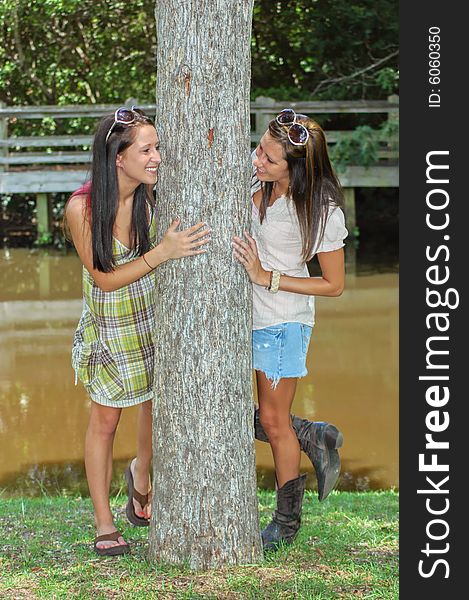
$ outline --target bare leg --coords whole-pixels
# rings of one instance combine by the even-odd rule
[[[259,415],[261,423],[269,439],[274,460],[278,487],[282,487],[286,482],[299,477],[300,457],[300,449],[297,437],[292,427],[290,413],[297,385],[297,378],[285,378],[280,380],[276,388],[272,390],[271,383],[263,372],[256,371],[259,407]]]
[[[152,402],[148,401],[139,406],[138,420],[137,447],[137,456],[132,462],[131,469],[134,480],[135,489],[139,492],[144,495],[151,489],[150,476],[150,468],[152,457]],[[151,504],[147,504],[146,507],[141,507],[139,503],[134,499],[134,508],[137,516],[145,518],[149,518],[151,514]]]
[[[91,497],[94,506],[95,520],[98,536],[116,531],[109,503],[109,494],[112,475],[112,453],[115,434],[121,413],[121,409],[100,405],[91,401],[90,417],[85,440],[85,462],[87,478]],[[117,542],[108,541],[98,542],[98,547],[102,548],[124,544],[124,540],[121,536]]]

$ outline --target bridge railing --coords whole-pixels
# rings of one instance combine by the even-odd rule
[[[8,107],[0,103],[0,194],[35,194],[37,202],[37,223],[39,234],[50,231],[51,213],[48,194],[54,192],[70,192],[79,187],[88,176],[92,135],[45,135],[21,136],[9,135],[10,124],[19,120],[35,120],[52,119],[57,122],[65,119],[84,118],[97,119],[116,110],[114,105],[24,106]],[[258,97],[251,105],[251,145],[256,145],[271,119],[286,106],[292,107],[297,113],[303,113],[316,118],[320,115],[357,114],[384,114],[388,120],[398,120],[399,102],[398,96],[391,96],[387,100],[369,101],[323,101],[279,102],[270,98]],[[398,148],[396,139],[378,139],[377,164],[367,167],[352,164],[338,174],[345,191],[349,227],[355,227],[355,187],[398,187]],[[352,132],[335,130],[326,130],[328,143],[331,147]],[[156,104],[138,105],[149,114],[155,114]],[[135,100],[129,100],[127,104],[136,104]]]

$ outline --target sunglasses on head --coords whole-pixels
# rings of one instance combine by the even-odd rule
[[[287,135],[289,140],[293,145],[302,146],[306,145],[309,139],[309,131],[304,125],[297,123],[297,119],[301,115],[297,115],[293,109],[287,109],[282,110],[276,117],[276,122],[282,126],[288,126]]]
[[[144,117],[148,118],[142,110],[133,106],[131,108],[125,107],[121,107],[116,110],[114,116],[114,121],[109,130],[106,136],[105,140],[105,144],[106,144],[116,124],[121,124],[128,125],[132,124],[140,117]]]

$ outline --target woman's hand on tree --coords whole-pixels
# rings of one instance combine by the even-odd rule
[[[250,279],[253,283],[267,287],[270,283],[270,271],[264,270],[259,259],[257,247],[255,240],[245,230],[244,235],[248,242],[237,236],[233,238],[232,243],[234,254],[236,258],[244,267]]]
[[[164,256],[165,260],[181,258],[205,253],[207,250],[201,247],[209,243],[211,238],[206,236],[210,235],[211,230],[206,223],[200,222],[193,226],[178,232],[177,229],[180,224],[180,218],[176,218],[167,230],[160,244],[158,245]]]

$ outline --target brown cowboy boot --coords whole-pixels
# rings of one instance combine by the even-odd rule
[[[306,473],[295,479],[289,481],[276,491],[277,501],[276,509],[273,513],[271,522],[267,526],[261,533],[262,541],[264,550],[268,551],[277,550],[281,543],[288,544],[292,543],[299,529],[301,522],[301,517],[302,505],[306,482]]]
[[[320,502],[328,496],[336,484],[340,474],[340,459],[337,449],[341,447],[343,442],[343,434],[333,425],[326,422],[314,422],[291,415],[292,425],[296,433],[301,450],[305,452],[312,463],[316,474],[318,486],[318,498]],[[261,441],[269,441],[260,421],[259,414],[259,409],[255,409],[254,419],[255,438]]]

